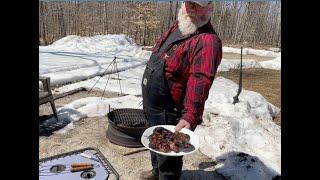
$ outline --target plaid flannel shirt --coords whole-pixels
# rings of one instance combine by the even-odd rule
[[[202,118],[205,102],[208,97],[209,91],[222,58],[222,44],[220,39],[216,34],[209,20],[207,24],[199,28],[194,34],[185,36],[178,39],[169,45],[168,50],[160,53],[160,58],[165,61],[166,66],[165,69],[165,78],[167,81],[171,96],[176,108],[182,110],[182,119],[184,119],[190,123],[193,130],[198,125],[202,123]],[[157,41],[155,45],[152,49],[152,53],[158,53],[159,49],[171,32],[173,32],[178,26],[177,20]]]

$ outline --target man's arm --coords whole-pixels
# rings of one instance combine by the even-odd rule
[[[186,94],[184,100],[184,108],[182,112],[182,117],[178,124],[177,123],[176,130],[178,131],[183,128],[195,129],[197,125],[202,123],[202,118],[204,107],[205,102],[208,96],[210,88],[214,79],[217,69],[221,61],[222,55],[222,47],[221,40],[216,36],[205,34],[200,37],[192,57],[192,62],[190,68],[190,75],[187,84]]]

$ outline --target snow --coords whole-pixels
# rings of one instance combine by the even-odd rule
[[[126,70],[119,72],[120,85],[119,86],[118,74],[116,73],[109,75],[103,76],[102,78],[98,77],[95,77],[91,79],[63,86],[57,89],[60,93],[83,87],[89,90],[93,87],[94,90],[99,90],[103,91],[104,90],[127,94],[137,95],[141,94],[141,82],[143,73],[145,68],[145,64],[134,67],[135,66],[131,67]],[[217,71],[228,71],[231,69],[235,69],[239,68],[240,64],[240,60],[222,60],[220,65]],[[243,60],[242,69],[251,68],[260,68],[262,67],[261,63],[254,60]],[[273,69],[273,62],[270,62],[271,65],[268,66]]]
[[[241,49],[237,48],[227,47],[222,47],[223,54],[224,53],[232,53],[241,54]],[[242,54],[244,55],[248,55],[248,50],[245,48],[242,49]]]
[[[261,67],[268,69],[281,70],[281,57],[279,56],[280,57],[276,57],[276,58],[271,60],[265,61],[260,62]]]
[[[91,90],[89,89],[93,88],[93,90],[103,91],[103,90],[121,93],[122,92],[123,94],[140,95],[141,93],[141,81],[145,66],[144,64],[143,66],[139,66],[120,72],[119,73],[119,79],[118,80],[118,75],[117,73],[108,75],[101,77],[97,77],[87,80],[67,85],[57,88],[56,90],[60,93],[66,92],[75,89],[82,87],[86,88],[86,90]],[[120,78],[120,83],[119,85],[119,80]]]
[[[68,104],[62,107],[57,109],[58,115],[59,120],[64,121],[70,121],[70,123],[65,127],[53,133],[57,134],[61,134],[65,133],[74,128],[73,122],[84,118],[91,117],[103,117],[108,113],[109,107],[114,108],[140,108],[141,97],[137,97],[132,95],[127,95],[129,96],[125,96],[113,98],[91,97],[79,99]],[[52,122],[52,119],[47,120]]]
[[[281,70],[281,56],[279,56],[271,60],[263,61],[259,61],[251,59],[243,59],[242,62],[242,67],[243,69],[254,68],[263,68],[268,69]],[[240,59],[222,59],[220,64],[218,68],[218,71],[228,71],[231,69],[239,69],[240,67]]]
[[[269,48],[270,51],[276,52],[280,52],[280,48]]]
[[[241,113],[254,115],[257,118],[271,120],[278,112],[280,110],[271,104],[259,93],[242,89],[242,90],[239,96],[239,102],[235,105],[232,104],[234,95],[237,94],[238,86],[237,84],[230,80],[222,77],[217,77],[214,81],[212,86],[209,92],[209,95],[205,105],[206,108],[210,108],[210,111],[224,116],[229,116],[238,117],[243,114],[239,114]]]
[[[268,102],[261,94],[243,89],[239,97],[239,103],[233,105],[233,96],[237,93],[238,85],[230,80],[220,77],[216,78],[210,91],[208,99],[206,102],[203,118],[203,123],[197,127],[195,131],[200,137],[200,151],[204,154],[218,161],[228,153],[233,151],[246,153],[250,156],[256,156],[256,163],[250,164],[253,168],[249,171],[243,169],[244,166],[232,166],[228,168],[232,163],[251,163],[244,161],[238,162],[237,156],[228,156],[228,161],[217,164],[222,167],[221,172],[232,173],[231,169],[236,169],[236,171],[241,171],[243,176],[260,178],[261,174],[270,179],[281,172],[280,166],[281,162],[281,146],[280,138],[281,136],[280,127],[271,120],[280,110]],[[87,117],[106,116],[109,105],[113,108],[141,108],[139,105],[143,98],[132,95],[127,96],[112,98],[90,97],[77,100],[57,110],[60,118],[70,121],[76,121]],[[68,126],[54,133],[64,133],[75,127],[72,122]],[[127,89],[124,85],[122,89]],[[240,179],[236,177],[232,179]],[[257,163],[260,161],[264,163]]]
[[[230,80],[221,77],[216,79],[210,91],[203,117],[203,123],[194,130],[200,136],[200,151],[206,155],[214,159],[224,155],[226,153],[233,151],[246,153],[252,156],[256,156],[274,173],[268,174],[270,180],[271,178],[277,174],[281,173],[280,163],[281,165],[281,134],[280,127],[273,122],[272,119],[280,110],[268,102],[259,93],[243,90],[242,91],[239,97],[239,103],[233,105],[232,102],[238,86]],[[259,174],[255,174],[257,177],[253,179],[259,179]],[[240,167],[236,167],[238,171],[242,171]],[[228,169],[224,168],[225,171],[229,171]],[[233,162],[237,160],[229,160]]]
[[[146,62],[152,53],[150,51],[142,50],[142,48],[134,43],[132,39],[124,35],[100,35],[89,37],[82,37],[73,35],[69,35],[59,40],[48,46],[39,46],[39,72],[40,76],[51,77],[51,86],[59,86],[86,80],[104,74],[115,72],[114,66],[110,65],[116,55],[116,63],[118,71],[134,70],[139,70],[137,75],[141,76]],[[271,51],[258,50],[247,48],[243,49],[244,54],[251,54],[249,53],[271,56],[275,55],[279,56],[273,60],[262,62],[258,62],[251,59],[247,59],[243,60],[243,68],[266,68],[279,70],[281,67],[280,55]],[[240,60],[231,60],[223,59],[217,71],[227,71],[235,68],[239,68]],[[229,52],[240,53],[240,49],[228,47],[223,47],[223,52]],[[103,89],[99,85],[97,89]]]
[[[242,51],[243,55],[254,55],[259,56],[276,57],[281,56],[281,52],[277,52],[264,50],[261,50],[249,48],[243,48]],[[241,54],[241,50],[240,48],[224,47],[222,48],[223,52],[230,53],[234,53]]]
[[[229,71],[231,69],[239,69],[240,67],[240,59],[232,60],[222,59],[220,64],[218,68],[218,71]],[[252,68],[261,68],[261,67],[260,63],[255,60],[249,59],[246,59],[242,60],[242,67],[243,69]]]
[[[118,92],[122,92],[125,96],[112,98],[90,97],[76,100],[57,110],[59,119],[70,123],[64,128],[53,133],[65,133],[74,127],[73,122],[88,117],[104,117],[108,112],[108,107],[117,108],[141,108],[141,80],[144,69],[151,52],[142,50],[139,46],[135,45],[131,39],[123,35],[103,35],[90,37],[68,36],[48,46],[39,46],[40,67],[39,72],[41,76],[50,76],[52,85],[63,85],[55,90],[60,93],[83,87],[89,90],[94,86],[94,90]],[[233,96],[237,93],[238,85],[232,81],[218,76],[212,86],[205,107],[202,124],[197,127],[195,131],[200,137],[200,151],[218,162],[218,172],[232,179],[270,179],[281,172],[281,134],[280,127],[273,122],[273,117],[281,110],[271,104],[259,93],[243,89],[239,97],[239,103],[233,105]],[[243,68],[267,68],[280,70],[281,60],[280,53],[274,60],[258,62],[248,59],[243,60]],[[217,71],[227,71],[232,68],[239,68],[240,60],[229,60],[223,59]],[[117,63],[119,75],[111,70],[113,66],[109,66],[115,56],[119,57]],[[244,53],[252,53],[261,54],[267,52],[261,51],[254,51],[247,48]],[[224,51],[239,51],[239,49],[224,48]],[[239,152],[246,153],[245,157],[239,156]],[[111,74],[100,77],[105,71]]]
[[[102,78],[96,77],[87,80],[74,83],[68,85],[62,86],[57,89],[60,93],[83,87],[89,90],[93,87],[94,90],[104,90],[127,94],[137,95],[141,94],[141,81],[143,73],[145,68],[144,62],[142,65],[132,66],[129,68],[120,72],[119,73],[120,84],[119,86],[118,74],[114,73],[110,75],[103,76]],[[253,60],[247,59],[249,60],[243,60],[242,69],[250,68],[261,68],[264,66],[268,68],[273,69],[279,67],[273,64],[280,63],[280,57],[277,58],[277,60],[273,61],[272,60],[268,61],[269,64],[263,64],[264,61],[260,62]],[[227,60],[223,59],[217,71],[228,71],[231,69],[236,69],[240,67],[240,60]],[[119,88],[121,84],[121,89]]]
[[[275,57],[277,57],[281,55],[281,52],[277,52],[264,50],[260,50],[249,48],[247,48],[248,54],[250,54],[260,56]]]
[[[39,46],[39,74],[42,76],[46,76],[51,78],[51,84],[54,86],[87,79],[99,75],[112,72],[112,66],[109,66],[113,60],[115,56],[117,57],[116,61],[118,71],[122,71],[134,67],[145,64],[152,52],[143,50],[132,41],[131,39],[124,35],[101,35],[90,37],[81,37],[72,35],[61,39],[48,46]]]
[[[48,46],[40,46],[39,49],[41,51],[67,52],[74,53],[81,53],[81,55],[91,55],[95,54],[98,55],[106,53],[109,54],[118,54],[124,56],[130,56],[138,58],[143,57],[147,54],[149,54],[149,52],[143,50],[138,46],[134,43],[132,39],[125,35],[113,35],[109,34],[107,35],[98,35],[90,37],[85,37],[77,36],[73,35],[67,36],[59,40]]]

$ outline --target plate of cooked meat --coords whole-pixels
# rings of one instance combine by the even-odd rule
[[[167,156],[181,156],[192,153],[199,149],[199,138],[193,131],[183,128],[179,132],[174,130],[175,126],[171,125],[160,125],[156,126],[152,126],[145,130],[141,138],[141,142],[145,147],[154,152]]]

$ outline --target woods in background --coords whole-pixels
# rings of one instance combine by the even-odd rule
[[[137,44],[147,46],[152,46],[157,38],[176,20],[180,2],[173,1],[169,2],[161,2],[111,1],[104,2],[104,1],[91,2],[77,1],[71,1],[56,2],[48,1],[39,1],[39,31],[40,45],[48,45],[59,39],[68,35],[91,36],[109,34],[125,34],[134,39]],[[267,46],[280,47],[281,43],[281,1],[276,1],[254,2],[241,1],[225,2],[213,2],[214,7],[211,17],[211,21],[217,33],[225,44],[232,44],[236,45],[243,44],[248,47]]]

